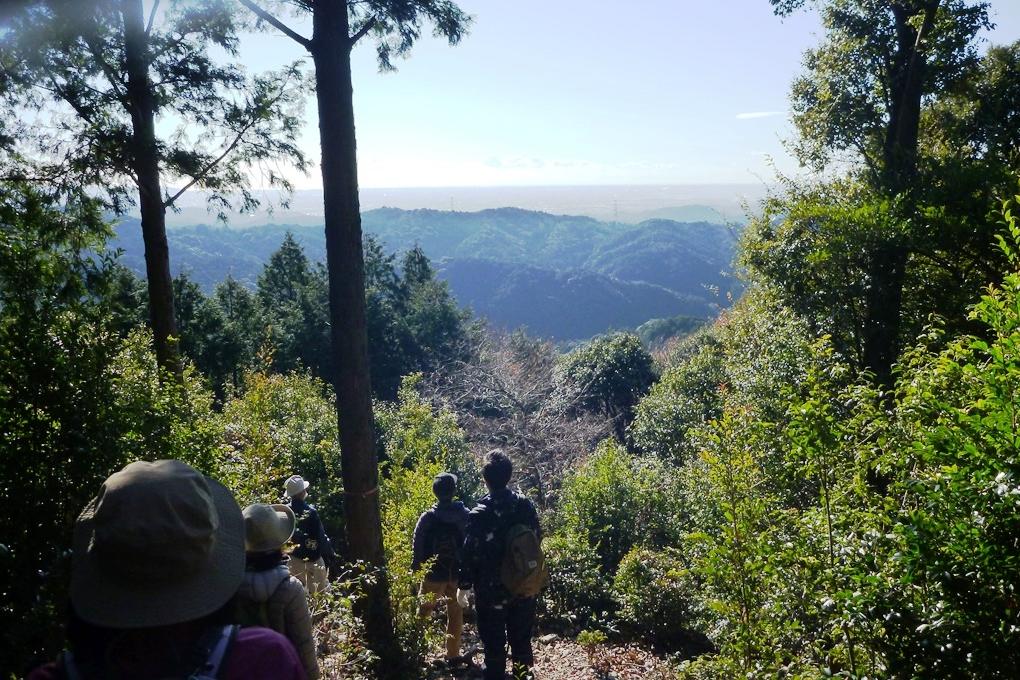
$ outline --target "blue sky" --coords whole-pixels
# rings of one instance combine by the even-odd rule
[[[463,0],[458,4],[475,18],[469,35],[455,48],[429,36],[422,39],[396,73],[379,74],[368,42],[355,51],[354,73],[360,180],[363,187],[508,186],[619,184],[754,183],[771,180],[775,167],[788,174],[797,168],[781,144],[792,133],[786,116],[788,85],[799,71],[803,51],[818,41],[818,18],[805,11],[782,21],[772,14],[767,0],[632,0],[626,3],[573,0]],[[288,39],[269,34],[246,41],[243,57],[251,69],[270,68],[302,54]],[[988,39],[1000,43],[1020,39],[1020,1],[992,0],[998,27]],[[318,145],[314,105],[310,100],[303,145],[315,159]],[[307,178],[296,178],[299,188],[319,188],[317,167]]]

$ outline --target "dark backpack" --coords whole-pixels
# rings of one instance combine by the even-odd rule
[[[500,577],[503,585],[512,596],[527,598],[537,596],[547,581],[547,573],[544,556],[538,536],[532,527],[519,523],[512,523],[506,531],[503,557],[500,569]]]
[[[237,621],[243,627],[270,627],[268,612],[268,605],[267,601],[256,602],[248,598],[243,598],[239,597],[237,607]]]
[[[186,680],[217,680],[220,676],[222,667],[229,655],[237,636],[239,625],[226,625],[207,632],[202,638],[194,652],[199,659],[199,664],[191,674],[187,676]],[[70,651],[66,651],[61,654],[59,661],[59,668],[67,680],[83,680],[83,675]]]
[[[461,545],[463,538],[461,531],[457,525],[435,517],[435,522],[431,532],[430,553],[436,557],[432,570],[432,574],[445,574],[454,575],[459,567]]]
[[[235,609],[236,621],[243,627],[260,627],[271,628],[268,610],[268,603],[279,589],[290,577],[280,580],[265,600],[257,602],[248,597],[240,596],[235,597]]]

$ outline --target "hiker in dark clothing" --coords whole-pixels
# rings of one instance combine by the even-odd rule
[[[433,491],[438,500],[432,507],[420,516],[413,534],[413,547],[412,570],[417,572],[430,558],[434,560],[420,587],[419,594],[423,599],[419,612],[422,617],[429,616],[439,601],[445,602],[447,609],[446,655],[448,661],[460,657],[461,639],[463,624],[463,609],[455,598],[459,580],[461,548],[464,542],[468,511],[462,502],[453,500],[456,490],[457,476],[445,472],[436,476],[433,482]]]
[[[325,588],[327,581],[326,559],[332,561],[335,556],[330,540],[314,507],[307,503],[309,483],[300,476],[295,475],[286,480],[285,491],[290,500],[290,507],[297,519],[296,528],[292,539],[296,546],[290,555],[289,567],[290,573],[304,585],[309,594],[313,594]]]
[[[504,680],[506,665],[506,645],[509,640],[515,678],[529,677],[533,659],[531,641],[536,609],[536,597],[514,596],[506,587],[503,574],[508,535],[512,528],[523,525],[540,541],[541,530],[533,502],[507,488],[512,474],[512,463],[504,453],[497,450],[489,453],[483,469],[483,477],[489,492],[470,513],[463,552],[458,600],[464,605],[468,599],[468,591],[474,588],[478,631],[484,647],[485,667],[484,680]]]

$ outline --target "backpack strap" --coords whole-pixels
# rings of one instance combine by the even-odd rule
[[[210,649],[203,665],[190,676],[188,680],[216,680],[219,676],[223,662],[225,661],[238,633],[239,625],[225,625],[219,631],[218,636]]]

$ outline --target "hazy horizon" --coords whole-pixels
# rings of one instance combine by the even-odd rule
[[[505,186],[483,186],[364,188],[359,191],[362,211],[387,207],[407,210],[426,209],[466,212],[500,208],[516,208],[557,214],[585,216],[604,221],[637,222],[656,217],[692,221],[743,221],[745,204],[753,206],[768,192],[767,184],[722,183],[718,184],[664,184]],[[264,209],[250,214],[231,213],[228,226],[243,227],[270,224],[316,225],[322,223],[322,190],[303,189],[293,192],[289,208]],[[181,211],[167,214],[169,227],[215,223],[215,216],[206,210],[202,193],[189,193],[179,206]],[[263,191],[261,198],[270,203],[279,202],[279,194]]]

